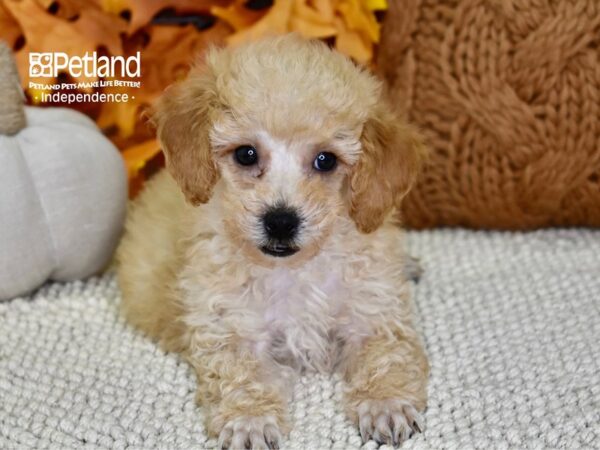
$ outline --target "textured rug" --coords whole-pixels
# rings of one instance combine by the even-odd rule
[[[403,445],[406,449],[600,448],[600,231],[578,230],[555,230],[530,233],[494,233],[441,230],[408,234],[410,252],[421,259],[425,272],[415,291],[418,316],[432,364],[429,404],[425,431]],[[202,411],[194,405],[195,378],[190,368],[175,355],[163,354],[153,343],[131,330],[118,316],[119,291],[112,275],[81,282],[47,285],[31,297],[0,303],[0,448],[200,448],[214,448],[215,440],[208,440],[202,425]],[[307,376],[297,384],[291,409],[295,426],[283,448],[291,449],[353,449],[362,445],[358,434],[340,410],[341,381],[323,376]],[[372,441],[363,448],[376,448]]]

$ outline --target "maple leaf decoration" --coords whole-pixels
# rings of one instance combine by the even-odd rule
[[[93,118],[103,131],[122,151],[131,181],[132,191],[137,191],[148,174],[148,168],[161,164],[160,150],[153,131],[147,124],[145,112],[167,86],[186,75],[192,62],[211,44],[237,45],[246,41],[277,33],[296,32],[308,38],[326,39],[337,49],[363,64],[370,64],[380,31],[375,11],[386,9],[386,0],[0,0],[0,37],[13,49],[25,91],[31,104],[41,104],[42,92],[29,87],[29,52],[63,52],[70,56],[79,56],[96,51],[104,55],[129,57],[139,51],[142,56],[140,87],[88,87],[86,92],[129,93],[129,101],[124,103],[78,104],[61,105],[78,109]],[[58,81],[89,82],[96,79],[82,76],[72,80],[64,73],[59,79],[35,77],[36,84],[50,83]]]

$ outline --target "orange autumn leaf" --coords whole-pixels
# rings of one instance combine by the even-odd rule
[[[230,33],[230,29],[224,24],[218,22],[208,30],[200,31],[191,25],[180,27],[166,27],[152,26],[150,43],[143,50],[141,83],[143,92],[152,92],[152,95],[159,94],[170,84],[180,78],[184,77],[192,64],[196,62],[209,45],[215,45],[224,44],[226,36]]]
[[[68,19],[72,19],[77,16],[83,11],[91,8],[100,9],[101,0],[35,0],[46,10],[55,9],[56,11],[54,15],[61,18]]]
[[[368,10],[373,11],[382,11],[386,10],[388,6],[387,1],[388,0],[362,0],[363,3]]]
[[[257,20],[250,16],[242,1],[238,0],[227,8],[213,8],[214,11],[234,27],[236,32],[227,39],[228,44],[234,45],[268,35],[293,31],[310,38],[328,38],[335,37],[336,48],[361,63],[368,63],[373,58],[373,47],[379,40],[379,25],[373,11],[387,6],[385,0],[276,0],[266,14]]]
[[[137,176],[139,171],[143,168],[147,161],[153,158],[156,154],[160,152],[160,145],[156,139],[152,139],[125,149],[122,153],[128,173],[130,178]]]
[[[313,38],[326,38],[336,35],[337,31],[331,20],[321,14],[303,0],[294,0],[292,15],[290,22],[290,31],[295,31],[306,37]]]
[[[129,183],[129,192],[132,197],[136,195],[142,189],[144,182],[146,165],[154,159],[161,151],[160,145],[156,139],[149,139],[139,144],[125,148],[122,153],[128,173]]]
[[[113,51],[118,54],[120,50],[119,34],[123,29],[124,24],[117,21],[112,26],[107,17],[101,18],[100,12],[93,12],[86,10],[76,21],[70,21],[53,16],[44,9],[35,0],[5,0],[4,4],[20,25],[26,40],[26,47],[17,53],[17,61],[24,84],[27,85],[29,80],[28,59],[18,56],[32,52],[63,52],[71,56],[94,52],[101,45],[111,46]],[[83,74],[76,80],[83,82],[95,81],[96,77],[87,77]]]
[[[306,37],[311,38],[325,38],[333,36],[337,34],[337,30],[334,26],[323,24],[311,22],[301,18],[297,17],[293,17],[290,22],[290,27],[291,31],[297,32]]]
[[[304,21],[322,25],[329,25],[332,23],[333,13],[333,9],[331,12],[331,16],[321,14],[318,10],[314,8],[310,5],[304,0],[294,0],[293,15],[295,19],[299,19]]]
[[[350,56],[360,63],[365,64],[369,62],[372,59],[373,53],[372,45],[364,39],[359,32],[348,29],[339,17],[336,21],[338,26],[339,32],[336,39],[335,46],[336,50],[349,56]]]
[[[361,3],[359,0],[340,0],[337,9],[341,14],[349,30],[356,31],[365,35],[370,41],[375,43],[379,41],[379,25],[373,14],[368,11]]]
[[[334,4],[337,0],[313,0],[309,2],[315,9],[322,18],[329,23],[333,22],[334,14]]]
[[[17,40],[22,34],[18,23],[1,1],[0,3],[0,39],[8,43],[9,47],[12,48],[15,44]]]
[[[211,13],[224,20],[237,31],[245,29],[245,33],[235,34],[227,41],[232,44],[247,39],[248,35],[252,40],[268,34],[296,31],[307,37],[328,37],[334,35],[336,30],[321,17],[318,12],[310,7],[302,0],[294,0],[290,10],[290,3],[286,0],[278,0],[273,8],[267,13],[263,11],[253,11],[245,6],[246,0],[238,0],[230,4],[227,8],[213,7]]]
[[[118,15],[125,11],[130,11],[131,17],[128,29],[129,34],[133,33],[143,26],[147,25],[156,14],[163,10],[172,9],[178,12],[208,12],[212,6],[218,6],[227,4],[227,0],[102,0],[102,4],[105,11]]]
[[[125,11],[130,10],[130,5],[129,0],[100,0],[101,7],[104,11],[113,15],[118,16]]]
[[[91,41],[95,41],[100,45],[106,47],[110,54],[117,56],[122,55],[123,49],[120,34],[126,30],[127,24],[123,19],[112,17],[98,9],[88,8],[80,12],[80,16],[75,22],[77,29],[85,30],[83,35],[88,36]]]
[[[140,103],[132,100],[125,102],[107,102],[102,105],[101,112],[96,121],[98,125],[101,129],[109,129],[113,127],[117,127],[119,133],[123,136],[129,136],[133,134],[137,122],[141,119],[140,114]]]
[[[236,31],[249,27],[262,17],[264,15],[264,11],[255,11],[245,7],[246,0],[234,0],[228,7],[213,6],[210,11],[212,15],[221,19],[231,26]]]
[[[289,24],[292,12],[293,0],[275,0],[274,4],[264,16],[257,22],[248,28],[237,32],[227,38],[227,42],[231,45],[238,45],[244,42],[255,40],[268,35],[277,34],[281,34],[289,31]]]
[[[97,120],[99,125],[104,129],[115,128],[118,135],[125,138],[130,136],[134,133],[136,124],[143,120],[142,113],[164,90],[168,85],[185,76],[193,63],[210,44],[222,42],[230,30],[224,24],[217,24],[209,30],[201,32],[191,25],[183,27],[169,27],[153,26],[149,28],[150,36],[150,41],[146,47],[131,50],[139,50],[143,53],[141,71],[140,88],[108,87],[103,91],[107,93],[127,93],[131,96],[127,103],[105,103]]]

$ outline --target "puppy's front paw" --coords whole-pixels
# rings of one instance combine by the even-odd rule
[[[229,421],[224,427],[220,433],[218,441],[218,449],[224,449],[237,450],[248,449],[257,450],[278,449],[281,439],[281,435],[274,416],[242,416]]]
[[[360,433],[364,442],[373,439],[381,444],[387,444],[396,446],[400,444],[410,437],[415,432],[421,432],[423,429],[423,421],[422,417],[414,407],[409,402],[398,399],[388,399],[384,400],[366,400],[361,402],[357,408]]]

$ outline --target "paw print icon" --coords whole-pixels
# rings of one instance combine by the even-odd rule
[[[33,52],[29,54],[29,76],[33,78],[34,77],[53,77],[53,63],[52,53],[33,53]]]

